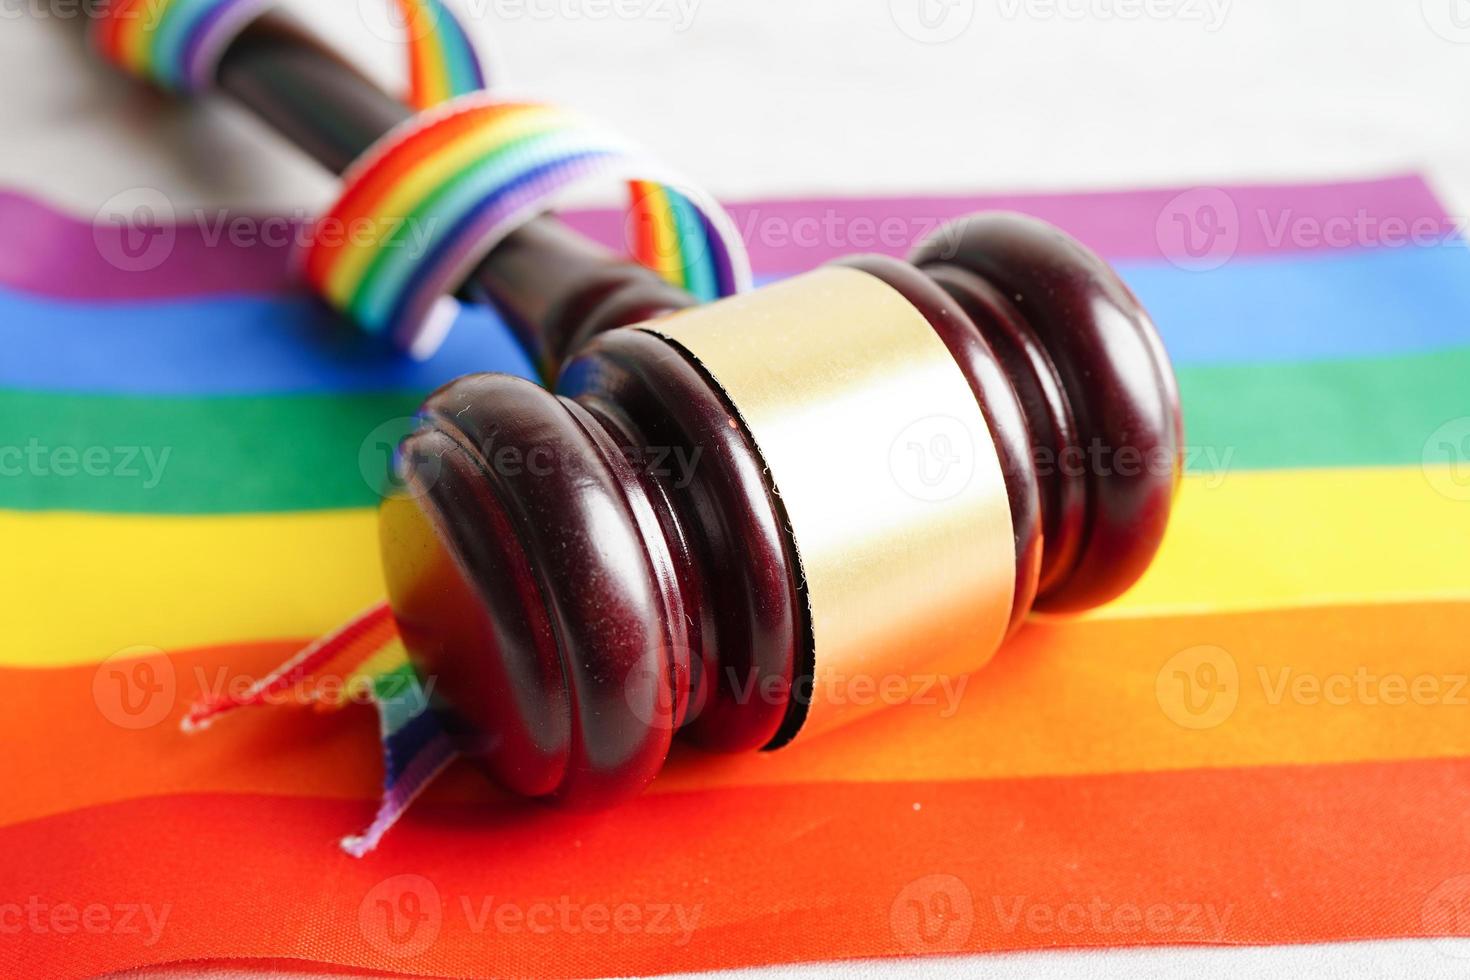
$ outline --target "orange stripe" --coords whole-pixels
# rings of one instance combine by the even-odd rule
[[[642,798],[612,814],[568,815],[537,806],[426,807],[410,815],[371,859],[355,863],[337,854],[330,841],[368,815],[366,805],[255,796],[171,796],[75,812],[0,831],[9,901],[68,907],[150,905],[162,930],[59,935],[54,929],[24,929],[0,947],[6,975],[93,974],[198,958],[297,958],[358,969],[448,975],[619,975],[923,952],[1089,946],[1307,942],[1417,936],[1467,926],[1450,915],[1470,864],[1470,761],[1432,762],[964,783],[752,788]]]
[[[209,649],[138,661],[106,661],[99,668],[6,673],[17,708],[0,722],[5,744],[38,746],[38,751],[10,753],[7,782],[17,790],[0,794],[0,825],[133,796],[194,791],[267,792],[372,800],[381,789],[381,760],[374,712],[366,707],[333,714],[284,706],[258,707],[221,719],[206,732],[187,737],[178,730],[184,712],[201,694],[234,690],[241,693],[301,648],[297,641]],[[132,673],[139,662],[153,669],[145,675]]]
[[[827,781],[936,781],[1437,757],[1470,756],[1470,726],[1454,703],[1333,705],[1329,700],[1271,696],[1285,682],[1366,672],[1438,679],[1448,703],[1452,674],[1466,672],[1462,638],[1470,634],[1470,603],[1299,610],[1161,620],[1086,621],[1030,627],[982,672],[967,680],[952,718],[942,691],[930,703],[890,708],[845,730],[767,754],[719,757],[680,748],[652,792]],[[355,709],[332,718],[288,707],[264,707],[222,720],[206,733],[186,738],[176,730],[188,703],[226,683],[246,687],[299,649],[296,641],[182,651],[140,676],[130,661],[48,671],[6,670],[7,710],[0,713],[0,745],[24,746],[46,738],[46,751],[11,752],[8,762],[9,785],[25,789],[0,795],[0,825],[143,795],[196,791],[254,792],[360,800],[376,799],[381,768],[373,711]],[[1158,677],[1172,684],[1171,657],[1202,645],[1231,652],[1240,681],[1233,712],[1214,727],[1185,728],[1176,722],[1182,689],[1167,685],[1159,701]],[[436,790],[443,799],[482,800],[492,793],[475,772],[465,768]]]
[[[682,266],[677,238],[677,230],[668,189],[658,183],[646,182],[645,187],[651,231],[651,251],[648,255],[640,257],[640,261],[654,271],[666,281],[678,286],[683,286]]]
[[[416,108],[422,109],[428,107],[422,103],[422,94],[429,91],[429,67],[424,56],[424,43],[421,37],[421,20],[424,15],[423,5],[416,0],[396,0],[401,15],[404,19],[404,31],[409,50],[410,80],[410,91]]]
[[[885,709],[852,729],[773,753],[720,762],[718,779],[742,782],[799,782],[815,778],[858,780],[995,778],[1422,758],[1470,757],[1470,663],[1464,641],[1470,634],[1470,603],[1285,609],[1172,618],[1030,624],[980,672],[964,680],[951,718],[944,689],[931,690],[927,702]],[[659,779],[664,788],[708,785],[715,771],[690,758]],[[1201,682],[1200,671],[1219,675],[1213,700]]]

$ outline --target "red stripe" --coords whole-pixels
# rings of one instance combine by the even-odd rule
[[[371,859],[356,863],[338,854],[331,842],[366,814],[363,805],[257,796],[176,796],[128,802],[54,817],[0,831],[8,900],[32,906],[119,909],[148,902],[168,919],[152,946],[132,932],[57,935],[45,920],[0,944],[4,975],[97,973],[184,959],[291,957],[364,969],[474,975],[605,975],[943,951],[1205,943],[1278,943],[1401,937],[1470,929],[1444,912],[1470,865],[1470,761],[1438,761],[989,782],[764,787],[646,797],[610,814],[566,815],[537,806],[429,807],[412,813]],[[651,921],[676,906],[698,923],[685,943]],[[533,932],[515,916],[554,917],[551,932]],[[403,945],[436,930],[438,934],[419,952]],[[391,911],[401,943],[383,932]],[[621,931],[606,924],[622,913]]]
[[[120,47],[124,26],[131,21],[148,15],[146,10],[134,9],[142,7],[146,0],[108,0],[102,19],[96,27],[95,44],[106,57],[117,65],[131,70],[131,66],[124,64]]]
[[[641,181],[630,181],[629,186],[631,199],[630,212],[626,219],[633,223],[633,240],[632,257],[641,264],[657,271],[657,252],[655,234],[653,224],[655,220],[649,201],[650,182]]]

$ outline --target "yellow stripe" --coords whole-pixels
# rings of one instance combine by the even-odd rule
[[[1242,471],[1219,477],[1192,477],[1185,480],[1162,552],[1138,585],[1118,601],[1091,614],[1102,617],[1209,612],[1330,603],[1428,600],[1470,597],[1470,504],[1438,493],[1421,467],[1298,471]]]
[[[370,234],[355,233],[343,244],[327,276],[327,294],[336,305],[345,306],[350,302],[382,239],[397,229],[429,193],[476,158],[489,152],[499,145],[511,142],[531,133],[544,131],[558,125],[561,115],[543,107],[529,106],[509,111],[442,148],[414,166],[377,205],[368,217],[375,223]]]
[[[412,93],[417,109],[427,109],[446,101],[454,94],[450,89],[447,67],[442,50],[434,33],[436,28],[431,24],[425,31],[423,24],[414,24],[410,29],[410,37],[418,38],[412,43],[425,67],[425,89]],[[429,16],[427,10],[420,5],[415,17],[421,19]]]
[[[13,559],[0,564],[0,593],[6,597],[7,640],[0,654],[0,665],[38,667],[97,662],[132,644],[172,649],[219,644],[252,638],[307,638],[322,634],[384,596],[377,551],[376,517],[372,509],[304,514],[218,517],[148,517],[0,512],[0,536]]]
[[[408,659],[407,652],[400,638],[395,636],[381,649],[370,656],[353,670],[348,680],[348,686],[354,685],[365,679],[372,679],[397,669],[405,664]]]
[[[151,27],[158,15],[148,3],[143,3],[128,12],[129,16],[123,17],[122,28],[117,39],[119,56],[126,68],[136,76],[142,78],[152,78]]]
[[[374,512],[366,510],[230,517],[151,517],[0,512],[0,536],[9,554],[26,558],[0,564],[0,588],[6,600],[8,642],[0,648],[0,666],[56,666],[100,661],[115,651],[140,644],[173,649],[270,638],[308,638],[325,633],[383,596]],[[1185,481],[1175,522],[1155,566],[1134,591],[1095,616],[1116,617],[1368,601],[1404,602],[1429,598],[1470,598],[1464,556],[1470,553],[1470,506],[1436,494],[1419,468],[1395,470],[1339,470],[1238,473],[1222,480],[1194,476]]]
[[[682,268],[672,208],[664,187],[654,182],[641,182],[651,224],[653,238],[655,270],[661,277],[672,284],[683,286]]]

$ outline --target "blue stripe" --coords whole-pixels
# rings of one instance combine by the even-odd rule
[[[1166,264],[1121,262],[1116,266],[1156,321],[1171,356],[1179,363],[1230,363],[1386,356],[1426,352],[1470,343],[1470,251],[1459,242],[1443,246],[1350,251],[1271,258],[1237,258],[1218,270],[1191,273]]]
[[[708,302],[720,297],[711,244],[703,236],[705,225],[691,201],[673,187],[665,185],[664,190],[670,205],[683,273],[685,289],[701,301]]]
[[[422,289],[425,279],[440,268],[447,252],[458,247],[467,231],[510,196],[529,186],[533,186],[550,175],[578,167],[588,161],[612,155],[611,151],[594,148],[562,155],[517,173],[510,179],[495,185],[455,221],[446,234],[437,234],[427,250],[418,255],[407,279],[397,291],[397,300],[384,320],[389,326],[390,336],[400,338],[416,336],[421,324],[403,324],[409,307]],[[364,290],[353,300],[354,312],[361,313],[359,304],[366,294]],[[364,319],[378,320],[378,310],[370,310]],[[458,324],[451,334],[459,331]]]
[[[378,707],[381,731],[385,740],[397,733],[421,714],[426,713],[429,695],[424,689],[415,670],[405,661],[401,666],[372,677],[374,688],[373,700]]]
[[[221,296],[183,301],[101,304],[56,301],[0,289],[0,387],[136,395],[177,395],[397,391],[428,391],[462,374],[494,370],[534,377],[534,368],[501,321],[489,309],[468,310],[441,350],[428,361],[413,361],[392,348],[386,340],[346,329],[338,316],[311,298]]]
[[[209,15],[220,0],[172,0],[148,39],[153,71],[159,81],[170,88],[181,89],[185,86],[185,57],[190,41],[190,36]]]
[[[403,390],[424,391],[466,372],[497,370],[531,376],[534,369],[505,328],[489,310],[471,310],[434,359],[414,363],[393,352],[384,341],[345,330],[326,308],[305,298],[224,296],[167,302],[76,303],[0,289],[0,387],[144,395],[185,395]],[[1187,272],[1162,263],[1120,262],[1119,269],[1153,315],[1173,357],[1181,364],[1306,360],[1422,353],[1470,344],[1470,251],[1455,246],[1238,260],[1211,272]]]
[[[473,45],[459,21],[443,3],[436,2],[436,22],[453,95],[461,95],[484,88],[485,84],[482,67]]]
[[[374,254],[355,285],[347,311],[370,332],[384,332],[386,327],[395,334],[408,305],[422,287],[424,278],[442,272],[446,254],[466,244],[478,245],[483,242],[484,229],[468,240],[465,233],[488,208],[560,166],[607,153],[589,144],[586,134],[552,129],[526,137],[508,145],[497,145],[448,175],[414,205],[407,219],[373,247]],[[411,240],[420,232],[428,233],[422,243]]]
[[[408,767],[423,748],[436,737],[442,734],[443,730],[433,710],[425,710],[408,721],[390,734],[382,736],[385,759],[385,784],[391,786]]]

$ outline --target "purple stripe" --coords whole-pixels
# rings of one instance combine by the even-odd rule
[[[235,34],[252,19],[249,8],[263,8],[269,4],[265,0],[223,0],[209,10],[191,30],[182,55],[183,76],[194,90],[212,83],[215,64],[222,50],[221,43],[229,37],[215,37],[214,32],[220,28],[226,17],[238,17],[230,27],[230,35]]]
[[[497,241],[509,230],[505,223],[515,215],[549,200],[569,187],[598,175],[613,156],[606,150],[587,150],[568,157],[552,159],[498,187],[457,221],[450,234],[419,260],[419,267],[407,282],[387,322],[395,343],[405,350],[412,349],[437,301],[453,291],[464,276],[492,249],[486,242]]]
[[[1339,250],[1344,246],[1316,239],[1312,228],[1352,221],[1362,214],[1378,224],[1390,219],[1448,226],[1448,217],[1430,189],[1418,175],[1348,183],[1244,186],[1089,193],[878,198],[826,198],[739,203],[727,206],[749,250],[754,268],[763,275],[798,272],[846,255],[869,252],[903,256],[915,242],[942,223],[979,210],[1013,210],[1032,214],[1059,226],[1109,260],[1185,260],[1183,233],[1199,236],[1195,245],[1207,245],[1213,227],[1236,237],[1232,256],[1243,256]],[[600,240],[618,242],[623,220],[620,211],[602,210],[566,216],[572,226]],[[1370,230],[1364,244],[1373,244]]]
[[[715,274],[717,294],[722,297],[732,295],[738,288],[731,258],[724,239],[704,211],[696,207],[694,209],[700,223],[703,235],[702,245],[708,250]]]
[[[448,737],[442,734],[426,744],[401,774],[397,782],[385,786],[378,810],[372,823],[360,834],[347,837],[340,842],[343,850],[355,857],[362,857],[376,848],[383,837],[402,816],[417,797],[439,773],[455,760],[457,753]]]
[[[1169,207],[1183,191],[1165,190],[1081,194],[789,200],[738,204],[729,208],[739,230],[746,235],[754,267],[764,275],[796,272],[862,250],[903,255],[909,242],[941,222],[984,208],[1020,210],[1054,222],[1109,259],[1169,259],[1159,230],[1177,228]],[[176,235],[172,248],[156,267],[130,272],[123,244],[129,231],[115,226],[98,228],[19,194],[0,192],[0,285],[70,299],[130,299],[175,298],[223,293],[275,293],[294,288],[289,247],[249,246],[223,238],[211,244],[208,224],[190,220],[167,227]],[[1389,220],[1449,223],[1449,218],[1420,176],[1404,176],[1375,181],[1220,188],[1235,210],[1239,240],[1234,255],[1262,255],[1335,250],[1331,244],[1291,234],[1277,241],[1284,220],[1299,228],[1366,215],[1378,222]],[[571,225],[621,250],[625,245],[624,218],[620,211],[602,210],[565,214]],[[1209,202],[1209,197],[1184,199],[1186,218],[1192,203]],[[884,221],[892,236],[884,241]]]
[[[211,229],[217,217],[161,225],[155,247],[135,229],[80,220],[23,195],[0,191],[0,286],[66,299],[142,300],[220,294],[278,294],[296,288],[290,268],[291,246],[243,245],[215,237]],[[252,227],[261,227],[257,218],[250,218]]]

